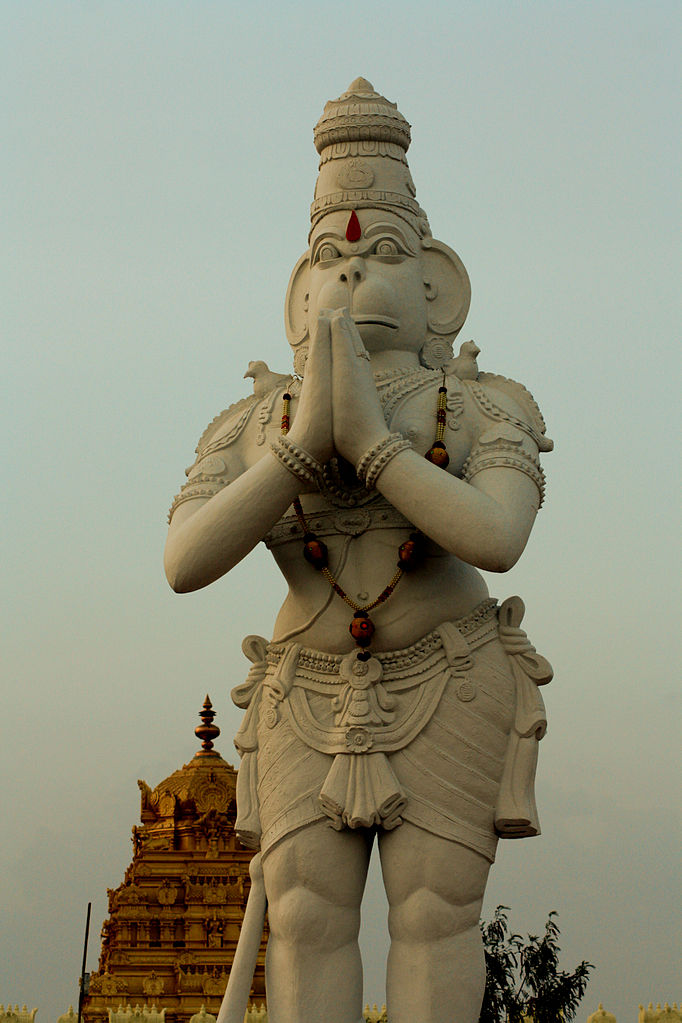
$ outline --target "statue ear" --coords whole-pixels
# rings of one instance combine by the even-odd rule
[[[461,260],[453,250],[443,243],[430,237],[425,237],[422,241],[422,255],[427,303],[427,323],[430,331],[452,342],[464,323],[470,306],[471,290],[468,274]]]
[[[308,299],[310,250],[307,250],[300,258],[293,269],[288,285],[285,302],[285,330],[290,345],[295,348],[304,342],[309,337],[308,324]]]

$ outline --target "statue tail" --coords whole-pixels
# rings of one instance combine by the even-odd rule
[[[217,1019],[217,1023],[243,1023],[248,1004],[258,953],[260,947],[267,904],[260,852],[253,857],[250,865],[251,887],[233,964],[226,989]]]

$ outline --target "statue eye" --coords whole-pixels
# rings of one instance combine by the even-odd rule
[[[320,246],[317,252],[315,262],[332,260],[340,257],[340,253],[333,244],[327,242]]]
[[[381,256],[395,257],[402,254],[401,250],[396,243],[396,242],[388,238],[383,238],[377,242],[374,251],[376,255]]]

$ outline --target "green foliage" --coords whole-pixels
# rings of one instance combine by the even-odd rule
[[[583,960],[570,974],[559,969],[559,929],[555,921],[556,913],[550,912],[543,937],[529,935],[525,943],[521,936],[510,931],[507,917],[508,907],[498,906],[490,923],[481,925],[486,961],[486,987],[479,1023],[522,1023],[523,1018],[530,1018],[536,1023],[568,1023],[574,1018],[586,988],[593,965]]]

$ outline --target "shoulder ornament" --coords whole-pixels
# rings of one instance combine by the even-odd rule
[[[535,483],[539,494],[539,508],[543,504],[546,486],[545,476],[536,453],[524,449],[524,433],[503,421],[482,434],[464,465],[462,471],[462,478],[467,482],[471,482],[474,477],[484,470],[494,468],[512,468],[525,474]]]
[[[203,433],[197,445],[195,462],[185,470],[187,480],[174,498],[168,513],[169,524],[177,507],[188,500],[196,498],[211,498],[232,481],[235,476],[234,465],[230,468],[225,459],[225,449],[235,442],[244,430],[258,403],[254,395],[232,405],[215,417]]]
[[[251,395],[233,404],[213,419],[201,436],[195,450],[198,457],[194,465],[203,457],[208,454],[230,445],[240,436],[258,403],[255,395]],[[186,472],[188,476],[192,468]]]
[[[495,374],[481,372],[476,381],[470,380],[465,383],[480,409],[488,418],[506,421],[532,438],[540,451],[547,452],[553,449],[553,441],[545,436],[546,426],[540,410],[531,393],[521,384],[511,379]],[[491,391],[496,391],[511,398],[524,414],[525,418],[517,417],[497,403],[491,395]]]

